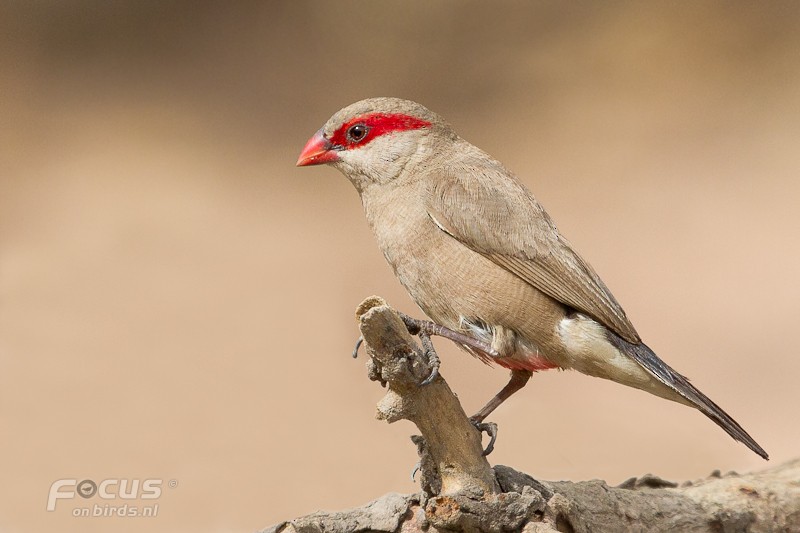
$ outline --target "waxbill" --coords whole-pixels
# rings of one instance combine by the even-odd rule
[[[646,347],[622,308],[591,266],[576,253],[532,194],[501,163],[457,135],[446,121],[418,103],[395,98],[371,98],[354,103],[334,114],[308,142],[297,160],[297,166],[328,164],[342,172],[359,192],[368,222],[389,265],[416,303],[433,322],[476,339],[479,343],[460,343],[471,355],[511,370],[511,382],[472,418],[479,423],[506,398],[525,385],[532,373],[557,367],[611,380],[697,409],[764,459],[769,456],[732,417]]]

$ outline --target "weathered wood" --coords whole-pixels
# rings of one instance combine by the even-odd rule
[[[389,390],[377,405],[377,417],[390,423],[405,419],[414,423],[419,428],[424,441],[416,441],[421,451],[421,470],[423,482],[431,494],[481,496],[487,493],[499,492],[491,467],[482,453],[481,435],[470,422],[461,405],[443,378],[439,376],[431,384],[419,385],[432,372],[427,359],[396,312],[378,297],[371,297],[363,302],[357,310],[359,325],[370,360],[370,378],[387,384]]]
[[[542,482],[502,465],[494,468],[503,493],[488,503],[457,497],[389,494],[357,509],[329,513],[321,512],[282,523],[267,529],[262,533],[342,533],[356,531],[378,531],[403,533],[451,531],[495,532],[516,531],[527,533],[563,532],[584,533],[624,532],[739,533],[800,532],[800,459],[764,471],[742,475],[733,473],[722,476],[717,472],[705,479],[675,487],[651,488],[663,484],[651,475],[624,485],[631,488],[611,487],[599,480],[580,482]]]
[[[378,405],[377,417],[391,423],[405,418],[415,423],[423,435],[413,439],[420,452],[423,492],[413,495],[389,494],[357,509],[332,513],[320,512],[278,524],[263,533],[341,533],[359,531],[376,531],[398,533],[458,531],[479,532],[670,532],[713,533],[736,532],[760,533],[800,531],[800,459],[760,472],[743,475],[714,473],[708,478],[679,486],[651,475],[631,479],[614,488],[599,480],[573,483],[539,481],[505,466],[490,467],[482,452],[480,435],[470,423],[454,394],[441,376],[428,385],[419,385],[431,372],[425,356],[409,334],[397,313],[378,297],[370,297],[360,305],[356,313],[369,356],[368,377],[389,387]]]

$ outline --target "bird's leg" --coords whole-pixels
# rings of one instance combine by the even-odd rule
[[[419,335],[422,333],[429,335],[435,335],[445,337],[456,343],[465,345],[488,355],[494,358],[500,357],[500,354],[490,344],[475,338],[456,331],[431,321],[421,320],[415,319],[402,313],[398,313],[409,331],[412,335]]]
[[[481,424],[485,418],[514,393],[524,387],[532,375],[532,372],[527,370],[512,370],[509,382],[482,408],[474,415],[469,419],[475,424]]]
[[[435,363],[431,362],[432,366],[438,367],[438,358],[430,340],[431,335],[441,336],[447,338],[456,343],[467,346],[485,354],[493,358],[497,358],[502,355],[488,343],[438,324],[430,321],[415,319],[403,313],[398,313],[410,334],[419,336],[426,351],[431,356],[435,358]],[[352,352],[352,357],[357,358],[358,352],[363,342],[363,338],[359,337]]]
[[[421,320],[415,319],[402,313],[398,313],[406,326],[410,334],[419,336],[429,362],[432,368],[431,374],[420,385],[425,385],[431,383],[438,375],[438,370],[440,361],[430,338],[431,335],[438,335],[485,353],[491,357],[499,357],[499,353],[487,343],[430,321]]]
[[[487,416],[512,395],[519,390],[524,387],[532,375],[532,372],[525,370],[512,370],[510,380],[486,405],[469,419],[479,432],[485,432],[490,436],[490,441],[483,453],[484,456],[490,454],[493,450],[497,435],[498,429],[497,424],[489,422],[483,422]]]

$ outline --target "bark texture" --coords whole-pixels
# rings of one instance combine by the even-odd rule
[[[388,494],[357,509],[335,512],[319,512],[265,528],[264,533],[330,533],[368,531],[400,533],[454,531],[479,532],[699,532],[800,532],[800,459],[760,472],[745,475],[712,473],[708,478],[679,485],[651,475],[630,479],[614,488],[599,480],[573,483],[538,481],[505,465],[492,468],[482,455],[481,436],[471,424],[454,394],[441,376],[428,385],[418,386],[431,372],[427,354],[415,343],[397,314],[379,297],[370,297],[357,308],[357,316],[368,355],[368,376],[389,389],[378,404],[377,417],[390,423],[405,418],[415,423],[423,435],[411,437],[419,450],[422,492],[410,495]]]

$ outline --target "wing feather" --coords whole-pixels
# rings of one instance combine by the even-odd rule
[[[561,236],[550,218],[530,193],[496,161],[492,160],[490,166],[476,160],[471,165],[468,159],[455,167],[449,168],[439,179],[429,180],[433,184],[427,207],[429,216],[440,229],[469,248],[481,254],[554,299],[597,320],[629,342],[640,343],[639,336],[620,305],[590,265],[574,251],[568,241]]]

